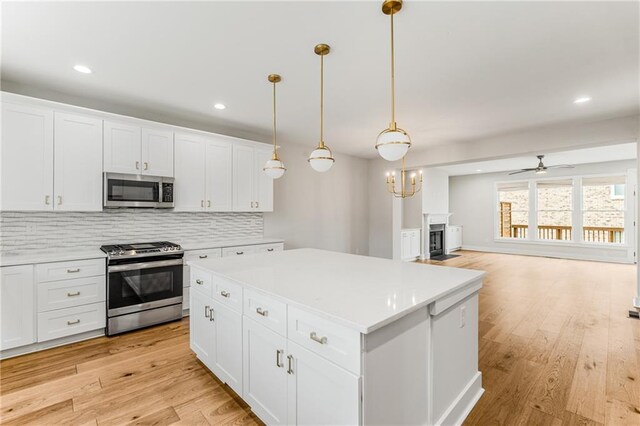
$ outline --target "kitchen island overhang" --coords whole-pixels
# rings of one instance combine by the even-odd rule
[[[253,256],[191,261],[192,308],[191,346],[203,363],[238,393],[267,424],[457,424],[462,422],[482,394],[481,374],[478,370],[478,292],[485,274],[479,271],[411,263],[311,249],[299,249]],[[281,399],[273,398],[273,392],[284,395]]]

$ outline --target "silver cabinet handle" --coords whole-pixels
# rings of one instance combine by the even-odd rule
[[[203,281],[199,279],[197,279],[195,280],[196,284],[201,285],[203,285]]]
[[[260,307],[259,306],[256,310],[257,314],[262,315],[260,316],[267,317],[268,315],[268,310],[264,310]]]
[[[251,204],[251,208],[254,208],[254,203],[252,200]]]
[[[259,202],[256,201],[256,208],[259,208]]]
[[[204,200],[201,200],[201,207],[204,208]]]
[[[224,291],[221,291],[220,293],[223,297],[228,298],[230,297],[230,293],[226,291],[222,290]]]
[[[282,354],[283,356],[284,350],[277,350],[276,353],[276,365],[279,369],[280,368],[284,367],[284,364],[282,364],[281,359]]]
[[[327,337],[323,336],[324,337],[318,337],[317,333],[315,331],[310,333],[310,339],[321,344],[327,344]]]
[[[207,207],[210,208],[211,206],[211,201],[209,200],[207,200]]]
[[[208,258],[208,255],[199,255],[200,260],[201,259],[205,259]]]
[[[79,296],[80,295],[80,291],[76,291],[74,292],[68,292],[67,295],[69,297]]]
[[[205,318],[209,318],[209,306],[205,306]]]
[[[236,255],[243,255],[244,253],[244,251],[239,251],[241,252],[236,252]]]
[[[77,268],[73,269],[67,269],[67,273],[76,273],[80,271],[80,268]]]
[[[61,205],[62,203],[62,196],[58,196],[57,199],[58,197],[58,205]]]
[[[148,170],[148,162],[144,162],[144,170]]]
[[[69,325],[72,325],[80,323],[80,319],[77,319],[73,321],[67,321],[68,326]]]
[[[214,312],[213,308],[209,308],[209,317],[210,321],[214,321]]]
[[[287,373],[292,375],[294,374],[293,367],[293,357],[292,355],[288,355],[287,357],[288,361],[288,366]]]
[[[139,161],[137,161],[136,160],[135,165],[136,170],[139,170]]]
[[[45,197],[45,205],[49,205],[50,203],[50,197],[51,196],[47,195]]]
[[[269,252],[273,252],[274,250],[274,248],[268,248],[267,251]]]

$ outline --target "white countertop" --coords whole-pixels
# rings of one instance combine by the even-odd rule
[[[45,250],[40,250],[17,252],[11,252],[0,254],[0,267],[30,264],[45,263],[63,261],[105,258],[106,254],[97,247],[95,248],[89,247],[87,248],[76,248]],[[264,244],[281,243],[285,240],[272,238],[244,238],[246,239],[220,240],[180,241],[181,240],[171,241],[181,245],[185,251],[203,249],[212,249],[216,248]]]
[[[312,249],[298,249],[266,254],[189,261],[188,264],[204,269],[290,303],[304,308],[363,333],[369,333],[441,298],[482,279],[486,273],[480,271],[405,262]]]

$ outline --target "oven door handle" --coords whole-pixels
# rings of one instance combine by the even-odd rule
[[[127,264],[108,266],[108,272],[113,272],[128,271],[161,267],[170,266],[183,266],[183,259],[172,259],[170,260],[157,261],[149,262],[142,262]]]

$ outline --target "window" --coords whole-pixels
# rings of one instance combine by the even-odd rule
[[[568,241],[572,240],[572,216],[573,194],[573,179],[562,179],[560,180],[550,180],[540,181],[536,183],[537,209],[537,238],[541,240],[553,240]]]
[[[498,185],[498,204],[497,208],[499,225],[498,236],[504,238],[513,238],[522,239],[527,238],[528,232],[529,200],[529,187],[528,182],[514,182],[512,183],[503,183]]]
[[[609,176],[607,177],[584,178],[582,182],[582,199],[583,241],[589,243],[624,243],[625,189],[625,176]]]

